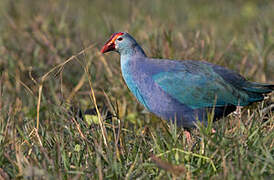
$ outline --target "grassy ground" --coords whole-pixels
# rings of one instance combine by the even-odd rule
[[[210,127],[201,127],[193,131],[193,140],[188,144],[181,129],[147,113],[143,113],[143,108],[128,90],[121,76],[118,55],[113,53],[103,56],[98,52],[111,33],[119,31],[128,31],[137,39],[149,56],[179,59],[189,59],[206,60],[229,68],[239,72],[248,79],[260,82],[274,83],[274,28],[273,1],[242,1],[238,0],[226,1],[213,0],[209,1],[163,0],[152,1],[126,0],[115,1],[87,0],[75,1],[38,0],[4,1],[0,2],[0,134],[0,179],[25,179],[29,178],[42,179],[174,179],[269,179],[274,176],[274,112],[266,113],[260,111],[273,101],[273,95],[263,102],[244,108],[239,116],[232,115],[211,125],[218,131],[214,134],[210,134]],[[106,114],[102,114],[103,124],[96,115],[79,118],[79,109],[95,108],[95,104],[106,107],[117,116],[105,121]]]

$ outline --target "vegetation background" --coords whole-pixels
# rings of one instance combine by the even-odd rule
[[[119,0],[115,1],[101,0],[80,0],[76,1],[56,0],[1,0],[0,5],[0,155],[0,179],[166,179],[271,179],[274,175],[274,112],[267,112],[267,108],[273,101],[273,95],[268,97],[264,102],[255,104],[243,109],[239,115],[232,115],[206,127],[201,126],[193,132],[192,142],[187,143],[182,129],[144,112],[142,107],[128,90],[121,76],[119,64],[119,56],[113,53],[102,56],[99,50],[113,32],[128,31],[137,39],[149,56],[162,58],[206,60],[237,71],[249,80],[274,84],[274,1],[268,0],[229,0],[197,0],[193,1],[157,0],[153,1],[139,0]],[[79,108],[83,110],[92,108],[94,115],[84,115],[82,119]],[[107,119],[106,108],[115,116]],[[212,135],[210,130],[212,126],[218,131]],[[97,116],[96,103],[102,113]]]

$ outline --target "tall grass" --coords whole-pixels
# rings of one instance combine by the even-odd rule
[[[213,135],[209,127],[200,126],[192,131],[193,136],[191,144],[187,142],[182,129],[143,111],[142,107],[128,90],[121,76],[118,55],[110,54],[103,57],[98,50],[113,32],[122,31],[129,31],[144,48],[148,56],[178,59],[189,59],[206,60],[229,68],[239,72],[248,79],[260,82],[274,83],[274,50],[273,13],[274,3],[270,1],[201,1],[163,1],[98,1],[60,1],[24,0],[20,1],[0,1],[0,26],[0,179],[122,179],[225,179],[270,179],[273,175],[274,157],[274,112],[261,111],[273,103],[273,95],[268,96],[266,100],[243,109],[240,115],[233,114],[211,125],[217,130]],[[80,115],[83,110],[94,107],[94,115]],[[106,107],[115,116],[109,119],[106,112],[97,113],[103,111],[101,107]]]

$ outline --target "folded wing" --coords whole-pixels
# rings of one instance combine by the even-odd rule
[[[210,64],[197,61],[183,61],[175,68],[169,69],[169,71],[164,71],[153,75],[153,79],[163,90],[169,94],[174,98],[184,104],[194,109],[208,107],[221,107],[231,105],[239,105],[243,106],[247,105],[256,100],[261,100],[262,96],[254,97],[255,99],[251,100],[248,94],[244,88],[239,88],[247,82],[244,78],[240,77],[236,78],[237,74],[233,74],[231,70],[227,75],[231,72],[230,76],[233,75],[231,82],[228,81],[229,77],[226,79],[221,76],[225,76],[225,73],[219,74],[222,72],[215,71],[213,66]],[[215,66],[219,68],[222,69],[220,66]]]

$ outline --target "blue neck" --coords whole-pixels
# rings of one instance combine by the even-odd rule
[[[129,48],[121,49],[120,52],[119,51],[121,57],[120,58],[121,68],[123,77],[126,83],[129,88],[133,93],[136,97],[136,83],[133,81],[132,76],[135,73],[133,72],[132,71],[132,66],[137,59],[137,62],[139,58],[146,58],[146,55],[140,46],[136,43],[136,45],[135,46],[131,46],[131,48]]]
[[[119,49],[120,57],[121,68],[123,77],[128,87],[138,100],[148,109],[149,107],[147,106],[145,101],[140,93],[136,83],[133,79],[134,74],[136,75],[137,72],[136,72],[135,68],[133,68],[135,65],[136,61],[138,61],[142,58],[144,59],[147,57],[145,53],[142,48],[138,45],[136,41],[134,40],[135,41],[130,47],[122,48]]]
[[[145,53],[141,47],[137,44],[137,43],[133,45],[129,48],[121,49],[119,53],[121,57],[120,58],[122,71],[124,67],[123,66],[130,61],[134,61],[136,58],[140,58],[144,57],[143,58],[147,57]]]

